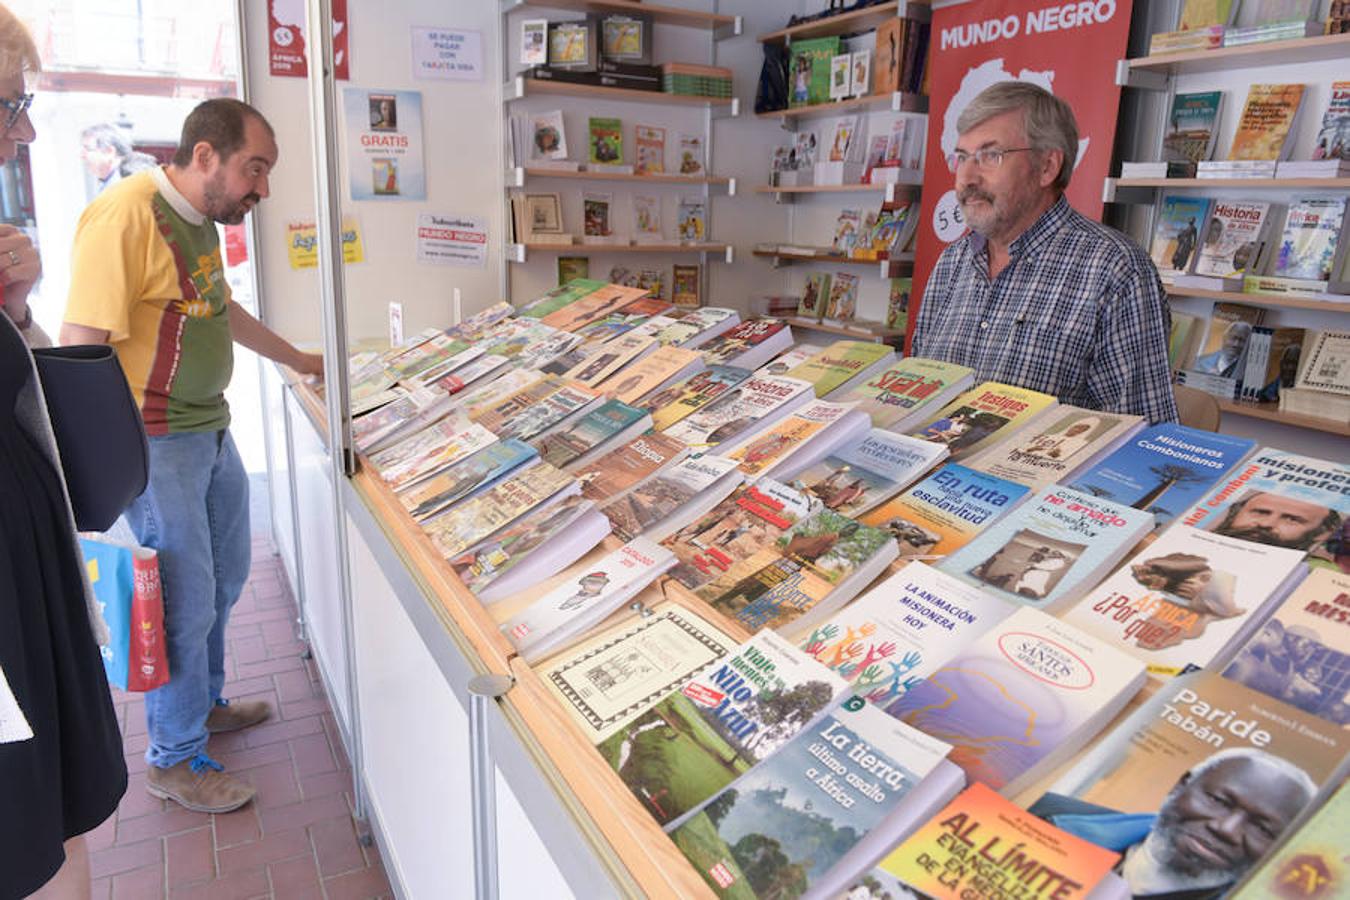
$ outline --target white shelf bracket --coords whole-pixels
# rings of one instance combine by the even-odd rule
[[[743,21],[741,16],[737,15],[733,23],[726,25],[717,26],[713,31],[713,41],[719,41],[724,40],[741,35],[743,31]]]
[[[1137,70],[1130,66],[1128,60],[1118,60],[1116,74],[1116,85],[1123,87],[1128,87],[1146,90],[1159,91],[1167,91],[1170,80],[1167,74],[1153,71]]]
[[[729,178],[726,189],[728,197],[732,197],[737,195],[737,187],[738,185],[736,177]]]
[[[733,245],[728,244],[725,249],[725,262],[731,265],[734,261],[734,257],[735,253]]]

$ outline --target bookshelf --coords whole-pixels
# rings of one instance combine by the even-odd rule
[[[1218,301],[1242,303],[1273,308],[1311,310],[1338,313],[1350,313],[1350,295],[1342,300],[1325,300],[1295,295],[1267,294],[1208,290],[1206,289],[1165,285],[1166,293],[1172,296],[1202,298]]]
[[[797,196],[823,194],[866,194],[879,193],[883,195],[883,202],[891,203],[899,196],[917,196],[921,189],[921,172],[905,170],[901,172],[899,181],[887,183],[860,183],[829,185],[803,185],[795,186],[761,185],[755,187],[755,192],[774,195],[777,202],[790,201]]]
[[[1263,405],[1230,400],[1218,399],[1218,403],[1222,412],[1277,423],[1283,425],[1308,429],[1350,438],[1350,424],[1338,422],[1334,420],[1283,412],[1273,405]]]
[[[693,244],[669,243],[637,244],[595,244],[564,244],[540,243],[508,244],[507,249],[508,260],[517,263],[527,263],[530,253],[569,255],[581,255],[589,253],[648,253],[671,254],[714,254],[724,257],[729,264],[734,258],[734,247],[728,244],[706,242]]]
[[[778,121],[781,127],[795,131],[799,121],[833,117],[861,112],[889,111],[894,112],[928,112],[927,96],[903,92],[892,93],[874,94],[842,100],[754,114],[757,119]]]
[[[502,0],[502,11],[506,13],[520,9],[568,10],[591,13],[643,14],[650,17],[653,22],[697,29],[713,31],[715,40],[741,35],[742,21],[740,16],[698,11],[629,0]]]
[[[504,87],[504,101],[509,102],[520,100],[530,96],[567,96],[593,100],[610,100],[678,106],[707,107],[723,110],[733,117],[739,114],[739,99],[734,97],[726,98],[681,95],[661,92],[537,79],[517,76]]]
[[[795,263],[811,263],[833,265],[868,266],[879,266],[881,279],[897,277],[912,271],[914,257],[913,253],[906,253],[894,260],[861,259],[837,254],[821,255],[786,251],[752,250],[752,256],[770,259],[774,268]]]
[[[831,35],[869,31],[893,17],[913,16],[919,8],[926,14],[928,10],[928,3],[886,2],[836,15],[798,24],[757,36],[760,43],[777,44]]]
[[[1271,191],[1307,191],[1314,190],[1337,191],[1350,191],[1350,178],[1107,178],[1104,187],[1105,202],[1126,203],[1154,203],[1154,192],[1163,189],[1233,189]]]
[[[881,323],[855,319],[854,327],[833,324],[829,322],[802,317],[787,317],[783,320],[794,328],[837,335],[856,339],[887,343],[904,336],[904,329],[888,329]]]
[[[1350,34],[1338,34],[1252,44],[1247,45],[1142,57],[1122,61],[1118,70],[1118,81],[1121,85],[1162,90],[1166,89],[1165,80],[1171,76],[1214,72],[1307,62],[1343,61],[1350,56]]]
[[[673,174],[650,174],[646,175],[543,168],[517,167],[507,170],[507,187],[525,187],[528,179],[553,178],[578,181],[640,184],[661,184],[718,187],[726,190],[728,195],[736,194],[736,179],[729,177],[692,177]]]

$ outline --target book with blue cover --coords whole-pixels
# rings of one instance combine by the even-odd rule
[[[888,530],[900,545],[900,561],[936,561],[959,549],[1025,499],[1030,490],[1026,486],[953,463],[947,463],[898,496],[860,517],[864,524]]]
[[[1154,515],[1052,484],[939,564],[937,568],[1006,600],[1054,612],[1074,602],[1101,579],[1153,528]]]
[[[398,495],[402,506],[419,522],[427,520],[460,501],[476,495],[498,483],[503,478],[534,462],[538,454],[534,448],[516,439],[509,439],[492,444],[451,466],[419,485]]]
[[[1199,237],[1205,227],[1212,201],[1208,198],[1176,195],[1169,195],[1164,198],[1155,225],[1150,251],[1151,257],[1161,276],[1169,280],[1176,276],[1190,273],[1195,260],[1195,251],[1199,244]]]
[[[1254,440],[1190,428],[1176,424],[1164,423],[1147,428],[1099,463],[1068,482],[1067,487],[1155,514],[1160,529],[1208,494],[1212,487],[1250,456],[1256,445]]]
[[[651,418],[646,411],[632,407],[618,400],[609,400],[562,427],[545,432],[530,443],[539,451],[542,460],[569,471],[601,455],[612,445],[619,445],[647,430]]]

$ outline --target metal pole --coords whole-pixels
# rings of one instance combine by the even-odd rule
[[[333,68],[331,0],[307,0],[306,14],[310,48],[308,77],[316,195],[319,266],[324,337],[324,358],[328,436],[328,456],[336,556],[339,567],[338,588],[344,648],[346,692],[354,787],[354,814],[357,819],[367,818],[355,648],[347,527],[338,485],[356,469],[351,447],[345,287],[342,275],[342,256],[337,159],[336,92]]]
[[[491,706],[514,685],[512,676],[490,673],[476,676],[469,681],[470,705],[469,729],[470,749],[470,770],[474,857],[475,895],[478,900],[497,900],[499,892],[496,833],[495,784],[495,769],[489,744],[488,714]]]

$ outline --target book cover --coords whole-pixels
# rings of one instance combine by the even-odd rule
[[[694,366],[701,366],[702,360],[700,353],[671,346],[657,348],[652,352],[620,370],[597,386],[597,390],[625,403],[636,405],[645,396]]]
[[[984,382],[953,400],[930,420],[909,432],[918,438],[947,444],[953,460],[962,460],[1013,435],[1041,413],[1055,406],[1058,402],[1050,395],[996,382]]]
[[[653,413],[653,430],[663,431],[712,402],[750,377],[752,373],[747,369],[721,365],[710,365],[707,369],[692,376],[685,381],[648,398],[644,406]]]
[[[704,152],[703,137],[697,134],[680,134],[679,139],[679,160],[678,173],[685,176],[698,177],[705,174]]]
[[[1350,332],[1342,331],[1322,330],[1313,333],[1308,340],[1304,360],[1301,364],[1296,387],[1346,395],[1350,395]]]
[[[1211,158],[1223,96],[1221,90],[1192,93],[1179,93],[1174,96],[1163,141],[1163,160],[1170,162],[1193,163]]]
[[[445,334],[439,334],[409,349],[390,362],[385,367],[388,373],[395,381],[409,381],[426,371],[451,359],[472,347],[468,341],[455,338]]]
[[[685,312],[676,319],[658,330],[654,335],[658,343],[664,346],[672,345],[687,348],[695,348],[722,331],[734,326],[739,320],[739,314],[734,310],[721,307],[704,307]]]
[[[825,316],[832,319],[843,320],[850,320],[855,317],[858,286],[858,276],[840,272],[834,274],[826,307]]]
[[[582,196],[583,220],[583,236],[593,238],[608,238],[614,234],[612,212],[613,194],[608,192],[585,191]]]
[[[835,342],[812,358],[789,370],[787,377],[809,382],[814,388],[816,397],[824,397],[843,386],[870,367],[892,356],[894,352],[889,346],[876,342],[843,340]],[[836,274],[836,283],[840,276]]]
[[[785,745],[846,689],[843,681],[774,633],[764,630],[682,686],[597,746],[601,755],[659,823],[665,825],[685,814]]]
[[[509,439],[493,443],[472,454],[398,495],[401,504],[415,520],[421,522],[457,503],[493,485],[503,477],[532,462],[537,458],[537,450],[520,441]]]
[[[567,281],[536,299],[527,303],[516,312],[521,317],[541,319],[573,303],[606,286],[606,282],[585,278],[576,278]]]
[[[719,898],[794,897],[806,893],[871,832],[879,829],[947,755],[949,747],[885,716],[880,710],[855,697],[843,702],[775,754],[707,802],[702,809],[671,832],[672,840]]]
[[[703,198],[681,198],[677,210],[677,235],[680,242],[697,243],[707,240],[706,217],[706,203]]]
[[[754,375],[784,375],[791,369],[814,357],[825,349],[821,346],[805,343],[797,343],[791,348],[754,371]]]
[[[1210,198],[1175,195],[1165,196],[1155,224],[1150,255],[1161,276],[1169,278],[1189,273],[1194,262],[1194,255],[1199,238],[1200,230],[1205,227],[1211,202]]]
[[[701,266],[697,264],[673,264],[672,269],[672,301],[676,307],[686,309],[696,309],[702,307],[701,288]]]
[[[1350,893],[1350,859],[1344,851],[1344,824],[1350,816],[1350,782],[1344,784],[1282,845],[1264,859],[1236,889],[1230,896],[1237,900],[1265,900],[1272,897],[1281,900],[1330,900]]]
[[[563,378],[590,388],[596,388],[610,376],[656,349],[657,343],[653,338],[626,333],[601,345],[573,368],[564,374]]]
[[[564,331],[575,331],[582,326],[596,321],[646,295],[646,289],[608,284],[604,284],[584,297],[542,316],[542,321],[546,324]]]
[[[1228,158],[1232,160],[1277,160],[1287,158],[1289,134],[1304,95],[1305,84],[1252,84],[1249,89],[1246,101],[1237,126]]]
[[[1229,537],[1306,551],[1309,565],[1350,571],[1344,541],[1344,525],[1350,518],[1350,464],[1312,458],[1271,447],[1262,447],[1184,513],[1183,523]]]
[[[1178,674],[1191,666],[1203,667],[1228,660],[1253,622],[1261,619],[1272,601],[1277,601],[1282,588],[1305,572],[1302,551],[1268,546],[1179,525],[1168,530],[1063,614],[1063,620],[1117,644],[1148,664],[1150,672],[1160,677]]]
[[[1219,302],[1214,304],[1203,342],[1191,367],[1194,371],[1226,378],[1240,378],[1243,374],[1243,367],[1253,328],[1260,323],[1264,315],[1263,308],[1227,302]]]
[[[1142,685],[1143,665],[1116,647],[1038,610],[1023,607],[989,630],[886,708],[887,712],[933,737],[954,745],[950,758],[965,771],[970,781],[980,781],[1009,797],[1057,757],[1067,755],[1088,736],[1089,726],[1104,724],[1103,711],[1120,708]]]
[[[1184,0],[1181,6],[1178,30],[1183,31],[1208,28],[1214,26],[1225,26],[1231,23],[1236,12],[1236,0]]]
[[[736,358],[786,330],[790,333],[789,325],[782,319],[762,317],[748,320],[741,323],[717,336],[700,346],[699,353],[706,365],[733,365]]]
[[[624,162],[622,121],[618,118],[602,117],[589,117],[588,122],[588,159],[590,163],[619,165]]]
[[[970,467],[1035,488],[1067,478],[1103,454],[1114,449],[1145,425],[1143,417],[1121,414],[1112,414],[1061,404],[1033,427],[967,460]]]
[[[619,623],[581,642],[537,667],[547,688],[568,712],[571,719],[593,743],[600,743],[712,663],[727,656],[739,644],[693,612],[668,602],[654,607],[649,615]]]
[[[1157,517],[1159,526],[1166,525],[1200,500],[1229,472],[1245,460],[1256,446],[1252,440],[1165,423],[1146,428],[1100,462],[1069,480],[1067,487],[1151,513]]]
[[[696,590],[768,545],[801,520],[815,512],[820,507],[799,491],[770,479],[762,479],[735,492],[706,514],[663,540],[662,544],[675,552],[678,562],[669,574],[687,588]]]
[[[569,256],[559,255],[557,262],[558,281],[562,285],[576,279],[586,279],[589,275],[589,258],[584,256]]]
[[[560,426],[592,410],[604,399],[596,392],[577,385],[565,385],[558,390],[513,416],[498,429],[499,437],[531,441],[550,429]]]
[[[899,17],[890,17],[876,28],[876,53],[875,92],[879,94],[889,94],[900,90],[900,69],[902,61],[901,50],[905,20]]]
[[[1094,585],[1154,527],[1153,515],[1051,484],[938,565],[939,569],[1008,601],[1053,611],[1073,601]]]
[[[1240,277],[1253,271],[1261,257],[1271,213],[1271,204],[1267,202],[1219,200],[1215,202],[1195,263],[1194,274],[1223,278]]]
[[[649,415],[643,410],[637,409],[617,400],[609,400],[586,413],[570,424],[536,438],[531,444],[538,450],[542,460],[561,469],[571,466],[583,457],[644,420]]]
[[[666,428],[667,435],[683,441],[695,450],[706,450],[732,440],[765,422],[784,414],[804,403],[811,390],[810,383],[793,377],[752,376],[704,407]]]
[[[877,900],[913,896],[915,891],[935,900],[967,900],[972,897],[985,897],[991,884],[1000,884],[1000,893],[1009,889],[1030,897],[1054,897],[1063,900],[1085,900],[1113,868],[1120,856],[1049,825],[1007,800],[985,784],[975,782],[852,885],[849,900]]]
[[[579,469],[575,474],[582,487],[582,495],[602,505],[622,494],[640,482],[684,458],[689,450],[683,443],[656,432],[650,432],[634,439]]]
[[[1344,232],[1347,196],[1333,197],[1305,197],[1295,200],[1290,206],[1281,237],[1273,274],[1282,277],[1327,281],[1335,273],[1338,245]]]
[[[575,489],[575,479],[547,464],[537,463],[443,514],[423,523],[423,527],[439,553],[448,560],[482,541],[542,504],[563,493]]]
[[[952,363],[915,357],[907,357],[898,360],[886,369],[848,391],[840,400],[859,403],[858,408],[868,413],[876,427],[883,428],[904,424],[930,406],[944,404],[957,392],[970,386],[973,381],[973,369]]]
[[[1120,872],[1133,896],[1180,891],[1197,898],[1220,898],[1271,848],[1342,762],[1347,750],[1344,733],[1314,717],[1208,672],[1172,681],[1102,740],[1028,809],[1063,830],[1124,856]]]
[[[565,639],[564,634],[575,634],[589,625],[601,620],[620,604],[650,583],[674,563],[671,552],[639,537],[606,556],[593,567],[585,566],[577,577],[566,581],[502,624],[500,628],[520,654],[528,660],[536,659],[541,649]]]
[[[491,431],[479,425],[466,423],[457,417],[450,416],[371,457],[370,461],[389,486],[396,491],[404,489],[469,455],[495,442],[497,438]]]
[[[824,508],[851,517],[860,516],[908,486],[948,455],[945,446],[874,428],[858,439],[839,448],[819,462],[798,473],[794,481],[820,500]]]
[[[819,318],[824,315],[826,304],[829,296],[831,277],[830,273],[814,272],[806,276],[803,292],[798,311],[801,316],[811,318]]]
[[[488,404],[477,406],[466,416],[472,421],[485,427],[494,433],[509,437],[518,435],[517,418],[529,410],[538,409],[546,399],[568,387],[563,380],[554,376],[545,376]],[[592,399],[595,395],[587,390],[585,400]],[[584,399],[579,395],[578,400]]]
[[[479,592],[516,567],[531,553],[576,524],[581,517],[593,508],[593,502],[575,494],[555,504],[527,513],[511,525],[448,561],[453,571],[471,591]]]
[[[859,422],[859,416],[849,416],[854,411],[852,404],[841,404],[818,400],[807,403],[754,438],[726,454],[730,458],[737,461],[743,473],[749,478],[757,477],[785,460],[801,447],[828,429],[834,429],[831,435],[844,436],[837,429],[851,429],[850,421]]]
[[[1296,388],[1306,330],[1301,328],[1267,328],[1259,327],[1253,330],[1253,341],[1259,340],[1263,341],[1265,365],[1254,372],[1255,377],[1250,385],[1244,377],[1243,396],[1263,402],[1278,402],[1281,391]]]
[[[886,328],[899,331],[907,329],[910,299],[913,279],[909,277],[890,279],[888,292],[887,311],[884,323]]]
[[[531,117],[531,134],[529,156],[531,161],[546,160],[565,160],[568,155],[562,112],[557,109],[536,114]]]
[[[977,588],[921,563],[910,563],[804,635],[799,647],[846,680],[856,694],[883,708],[899,698],[1012,612],[1014,607]]]
[[[646,481],[601,509],[611,521],[616,532],[626,540],[631,540],[670,515],[703,491],[722,481],[725,476],[736,469],[735,462],[712,456],[701,456],[687,459]]]
[[[642,175],[664,174],[666,128],[656,126],[639,124],[635,126],[635,174]]]
[[[881,529],[870,528],[830,511],[821,511],[798,523],[776,539],[773,545],[736,564],[694,593],[751,632],[758,629],[791,630],[789,626],[827,600],[833,590],[857,570],[887,550],[892,559],[894,554],[889,535]]]
[[[1337,81],[1332,83],[1327,108],[1324,114],[1312,157],[1314,160],[1331,159],[1350,160],[1350,81]]]
[[[661,199],[659,195],[650,194],[634,194],[632,198],[634,230],[634,241],[640,243],[662,243],[665,239],[662,224]]]
[[[840,38],[837,35],[794,41],[791,48],[791,69],[789,73],[789,105],[793,107],[827,102],[830,98],[830,60],[839,53]]]
[[[831,248],[836,255],[849,256],[854,248],[858,243],[861,224],[861,215],[857,209],[844,209],[839,213],[835,226],[834,234],[831,244]]]
[[[1017,506],[1030,491],[1026,486],[948,462],[902,494],[861,516],[862,523],[889,531],[899,545],[901,560],[936,561],[963,547],[984,529]]]
[[[1350,691],[1350,574],[1330,569],[1314,569],[1239,651],[1223,672],[1224,677],[1316,716],[1343,729],[1350,728],[1350,705],[1346,698]]]

